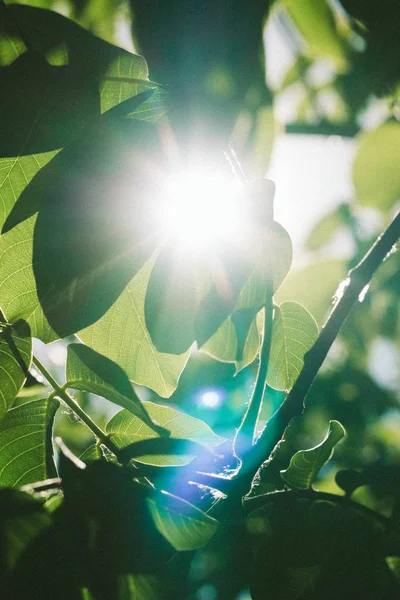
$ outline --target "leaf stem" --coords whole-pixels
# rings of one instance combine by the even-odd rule
[[[282,404],[268,422],[260,437],[252,454],[252,465],[258,465],[269,457],[278,443],[282,438],[286,427],[293,418],[302,414],[306,396],[315,378],[352,307],[359,299],[362,292],[370,282],[375,272],[399,239],[400,235],[400,211],[384,232],[380,235],[359,264],[349,271],[348,277],[340,287],[336,302],[319,336],[314,345],[304,357],[304,366],[292,389]]]
[[[237,431],[234,441],[234,452],[237,457],[243,461],[251,446],[255,444],[256,429],[259,415],[261,409],[264,392],[266,384],[266,379],[268,368],[272,335],[272,320],[273,315],[272,286],[268,284],[264,307],[264,316],[263,339],[262,345],[260,351],[260,359],[253,393],[248,405],[247,410]]]
[[[110,438],[91,418],[79,405],[72,396],[70,396],[64,388],[58,384],[58,383],[36,356],[33,355],[32,362],[54,389],[54,395],[61,399],[70,409],[92,432],[98,440],[112,452],[117,455],[118,453],[118,448],[113,443]]]

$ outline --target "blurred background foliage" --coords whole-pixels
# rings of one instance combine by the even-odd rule
[[[219,155],[230,138],[249,178],[268,176],[276,182],[276,218],[289,231],[294,243],[294,267],[278,293],[277,301],[294,300],[306,305],[321,326],[330,310],[336,290],[350,268],[355,265],[398,207],[400,192],[400,40],[398,33],[400,10],[397,0],[308,0],[254,1],[136,0],[35,0],[23,3],[58,11],[107,41],[144,54],[149,64],[150,78],[167,87],[172,100],[171,121],[176,135],[189,154]],[[333,476],[339,468],[358,468],[380,464],[395,464],[400,458],[400,343],[400,254],[388,256],[361,302],[354,308],[309,395],[306,414],[293,425],[289,441],[292,451],[309,447],[321,440],[329,419],[339,419],[348,435],[322,473],[319,488],[338,492]],[[255,378],[255,362],[234,377],[234,365],[220,363],[195,350],[169,403],[208,422],[215,431],[230,439],[240,421]],[[92,443],[86,431],[65,414],[58,417],[58,428],[64,440],[78,453]],[[66,349],[60,341],[46,347],[38,344],[37,354],[62,380]],[[114,409],[99,399],[79,392],[83,408],[89,406],[101,426]],[[267,419],[280,402],[282,393],[267,389],[262,418]],[[359,488],[367,504],[385,509],[386,499],[370,488]],[[38,385],[32,378],[18,401],[22,402],[37,392]],[[145,388],[137,390],[141,398],[162,401]]]

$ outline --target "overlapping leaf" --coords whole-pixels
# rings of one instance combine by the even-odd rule
[[[0,332],[0,420],[2,420],[25,382],[31,362],[32,348],[32,342],[29,327],[25,322],[20,321],[11,326],[4,326]]]
[[[103,356],[87,346],[80,344],[69,344],[68,349],[66,372],[67,387],[81,390],[101,396],[119,405],[138,417],[159,434],[164,430],[159,427],[152,421],[144,407],[134,391],[127,376],[121,367],[109,359]]]
[[[310,488],[315,477],[324,464],[329,460],[332,455],[334,446],[344,437],[345,431],[342,425],[337,421],[333,420],[329,422],[329,430],[324,440],[317,446],[311,449],[298,451],[291,459],[289,466],[286,470],[281,471],[281,475],[285,482],[291,487],[302,489]]]
[[[155,525],[158,530],[177,551],[191,551],[199,549],[206,545],[217,531],[218,525],[218,521],[209,516],[194,506],[183,500],[170,494],[164,492],[146,500]]]
[[[134,458],[143,463],[159,466],[178,466],[188,464],[193,458],[193,454],[185,453],[185,440],[205,446],[212,449],[225,441],[213,432],[208,425],[199,419],[181,413],[171,408],[148,402],[143,402],[147,412],[153,420],[170,431],[170,440],[182,440],[182,452],[178,454],[168,454],[147,455]],[[146,424],[127,410],[121,410],[108,422],[106,430],[115,445],[121,449],[135,443],[156,438],[155,432]]]
[[[112,45],[92,35],[70,20],[54,12],[26,6],[12,5],[3,10],[0,28],[3,33],[3,45],[7,44],[8,56],[14,52],[16,60],[0,70],[0,77],[8,91],[0,103],[3,114],[1,130],[0,156],[18,156],[23,148],[24,154],[45,152],[62,147],[73,139],[84,126],[102,113],[149,88],[147,64],[144,59]],[[20,54],[20,47],[12,50],[13,38],[21,31],[34,50]],[[56,53],[57,61],[48,62]]]
[[[21,486],[55,476],[55,468],[52,454],[51,437],[54,416],[58,406],[57,401],[44,399],[29,402],[15,408],[10,409],[0,425],[0,487],[7,487]]]
[[[106,356],[118,364],[125,372],[132,382],[146,386],[157,392],[160,396],[169,397],[177,387],[179,377],[185,366],[188,358],[189,352],[179,355],[164,354],[157,351],[152,342],[144,321],[144,300],[151,266],[150,262],[135,276],[109,311],[95,324],[79,333],[79,337],[90,347]]]
[[[293,385],[302,369],[304,355],[313,345],[318,335],[318,327],[312,315],[301,305],[295,302],[285,302],[275,308],[271,345],[270,360],[268,368],[267,383],[275,389],[288,391]]]
[[[0,237],[0,299],[4,313],[9,322],[14,322],[23,318],[30,326],[32,336],[40,339],[45,342],[53,341],[58,337],[51,328],[44,314],[39,301],[32,264],[33,244],[33,234],[36,218],[35,216],[18,225],[10,231]]]
[[[290,268],[292,257],[292,247],[290,238],[286,230],[277,223],[273,223],[263,244],[259,259],[249,279],[239,295],[235,310],[223,323],[215,334],[202,346],[201,350],[219,360],[226,362],[235,362],[237,372],[255,360],[259,347],[259,336],[257,324],[257,315],[264,304],[268,282],[272,280],[272,289],[276,293],[285,278]]]

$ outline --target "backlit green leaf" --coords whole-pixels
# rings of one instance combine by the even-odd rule
[[[356,156],[353,168],[353,180],[356,192],[356,198],[358,203],[363,206],[373,207],[385,211],[391,208],[400,198],[400,123],[394,121],[385,123],[379,127],[360,136],[358,152]]]
[[[141,419],[151,428],[160,433],[164,431],[152,421],[135,392],[126,374],[120,366],[83,344],[69,344],[68,349],[66,372],[67,387],[84,391],[99,395],[124,408]]]
[[[256,357],[259,349],[260,339],[256,318],[253,319],[247,331],[239,341],[237,330],[232,320],[233,316],[241,313],[240,309],[225,320],[218,330],[200,350],[219,361],[235,363],[237,373],[253,361]]]
[[[313,481],[321,468],[330,458],[333,452],[334,446],[345,436],[345,431],[342,425],[337,421],[333,420],[329,422],[329,430],[324,440],[317,446],[311,449],[298,451],[291,459],[289,466],[286,470],[281,471],[281,475],[284,480],[290,487],[302,489],[306,489],[311,487]]]
[[[339,282],[346,278],[348,269],[347,261],[342,259],[323,259],[296,270],[290,272],[275,296],[275,301],[280,305],[282,302],[295,300],[304,306],[313,316],[321,327],[326,317],[332,308],[332,299],[338,287]]]
[[[54,417],[56,411],[58,407],[58,402],[46,399],[29,402],[9,410],[0,426],[0,487],[7,487],[21,486],[55,476],[55,469],[51,445],[51,435]]]
[[[285,302],[275,308],[271,345],[270,360],[268,368],[267,383],[275,389],[288,391],[293,385],[301,371],[304,363],[303,359],[306,352],[312,347],[318,336],[318,326],[311,314],[301,305],[295,302]]]
[[[117,363],[125,372],[132,382],[149,387],[163,397],[169,397],[177,387],[179,377],[185,366],[189,355],[188,351],[181,355],[164,354],[157,351],[152,342],[144,321],[144,300],[151,267],[148,262],[128,285],[115,303],[99,321],[78,334],[81,339],[92,348]]]
[[[208,425],[199,419],[186,415],[168,407],[149,402],[142,402],[151,418],[170,432],[170,439],[186,440],[203,445],[209,448],[213,448],[225,441],[213,432]],[[152,429],[136,416],[126,410],[121,410],[107,424],[106,430],[115,445],[121,449],[134,443],[158,437]],[[159,466],[178,466],[188,464],[193,458],[193,454],[169,454],[167,455],[152,455],[135,458],[138,462]],[[184,452],[184,442],[182,446]]]
[[[218,522],[194,506],[183,500],[165,492],[162,493],[153,498],[148,498],[147,502],[155,525],[158,530],[177,551],[188,551],[200,549],[207,544],[216,532],[218,527]]]
[[[347,67],[346,51],[342,40],[336,27],[331,6],[327,0],[303,0],[300,4],[295,0],[281,0],[294,23],[304,38],[306,43],[309,56],[315,58],[328,57],[334,60],[339,70],[343,70]]]
[[[6,233],[0,236],[0,301],[4,314],[9,322],[15,322],[19,319],[23,319],[30,325],[32,336],[40,339],[45,342],[53,341],[58,337],[50,327],[39,302],[32,265],[33,243],[33,233],[36,219],[35,215]]]
[[[31,361],[32,349],[31,337],[29,327],[25,322],[20,321],[10,326],[0,327],[0,420],[2,420],[8,410],[11,406],[16,396],[26,380]]]

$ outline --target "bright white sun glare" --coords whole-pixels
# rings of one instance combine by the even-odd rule
[[[162,213],[163,225],[167,232],[183,245],[193,249],[214,248],[232,238],[238,234],[243,217],[243,208],[242,187],[240,182],[217,174],[191,170],[185,174],[171,178],[167,181],[163,200],[163,209]]]

